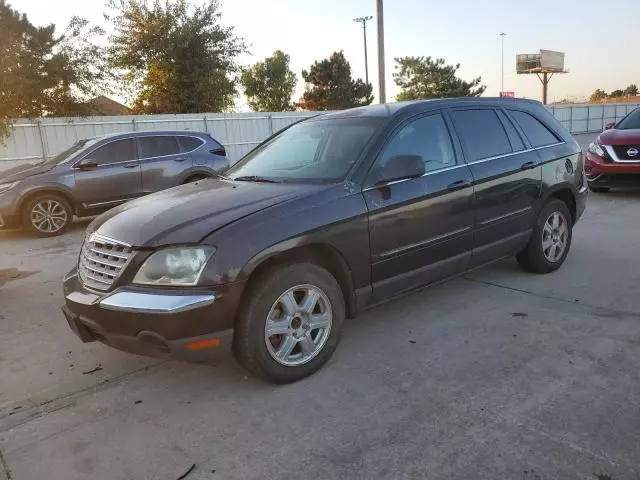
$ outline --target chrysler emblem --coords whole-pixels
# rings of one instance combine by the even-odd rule
[[[639,151],[637,148],[629,148],[627,151],[627,155],[630,157],[634,157],[638,155]]]

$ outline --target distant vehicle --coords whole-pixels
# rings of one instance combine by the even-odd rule
[[[369,306],[426,285],[436,283],[513,254],[526,270],[545,274],[561,267],[570,250],[573,226],[585,209],[587,195],[580,146],[539,102],[508,99],[447,99],[371,106],[323,115],[297,123],[266,140],[217,179],[179,187],[130,202],[101,215],[90,224],[77,264],[64,279],[65,315],[71,328],[84,342],[99,341],[120,350],[198,362],[208,359],[218,351],[231,345],[238,361],[251,372],[274,383],[293,382],[314,373],[328,360],[338,344],[344,320]]]
[[[224,147],[208,134],[188,131],[157,131],[153,132],[132,132],[93,137],[79,141],[71,147],[48,161],[16,167],[0,173],[0,229],[20,227],[42,237],[54,236],[63,233],[75,215],[79,217],[96,215],[124,202],[144,195],[216,175],[228,168],[229,164]]]
[[[616,124],[612,123],[606,125],[605,129],[588,148],[585,164],[585,172],[589,188],[595,192],[608,192],[611,188],[621,186],[640,186],[640,107],[631,112]]]

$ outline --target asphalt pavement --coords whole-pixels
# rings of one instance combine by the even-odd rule
[[[40,240],[16,232],[0,233],[0,476],[11,480],[140,479],[236,479],[524,479],[636,479],[640,477],[640,370],[640,246],[640,190],[590,195],[586,214],[575,227],[572,249],[563,268],[551,275],[533,275],[520,270],[514,260],[507,260],[452,281],[404,297],[371,310],[346,324],[343,338],[332,360],[317,374],[292,386],[272,386],[248,376],[230,356],[214,366],[161,361],[122,353],[96,343],[82,344],[70,331],[58,308],[62,305],[61,277],[75,263],[86,221],[62,237]],[[593,136],[578,138],[584,145]]]

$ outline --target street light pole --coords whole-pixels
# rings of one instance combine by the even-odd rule
[[[503,32],[499,34],[501,37],[501,89],[500,96],[503,96],[504,90],[504,38],[507,34]]]
[[[378,70],[379,92],[379,100],[380,104],[386,103],[385,80],[384,55],[384,32],[383,9],[383,0],[376,0],[377,10],[377,22],[378,44]]]
[[[365,79],[367,84],[369,84],[368,69],[368,56],[367,47],[366,26],[366,22],[371,20],[374,17],[370,16],[366,16],[364,17],[359,17],[354,19],[354,22],[361,23],[363,28],[364,46],[365,73]]]

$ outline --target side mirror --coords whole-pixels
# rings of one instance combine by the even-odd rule
[[[211,154],[221,156],[226,156],[226,151],[224,147],[220,147],[210,150],[210,152]]]
[[[89,159],[84,159],[76,166],[81,170],[90,170],[95,169],[98,165],[98,164],[95,160]]]
[[[383,166],[378,184],[387,183],[394,181],[418,177],[422,176],[426,172],[423,158],[418,155],[397,155],[389,159],[384,167]]]
[[[613,122],[611,122],[606,124],[604,130],[614,129],[613,128],[615,127],[615,123]]]

